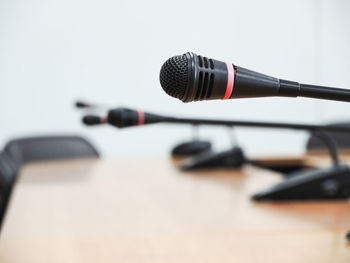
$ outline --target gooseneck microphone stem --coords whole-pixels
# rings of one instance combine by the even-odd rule
[[[294,82],[281,79],[280,78],[278,86],[278,91],[276,94],[277,96],[288,97],[305,97],[318,99],[338,101],[346,102],[350,102],[350,90],[330,87],[321,86],[305,84],[299,84],[298,82]]]
[[[329,100],[339,101],[346,102],[350,102],[350,90],[345,89],[335,88],[320,86],[304,84],[300,84],[300,97],[304,97],[320,99]]]
[[[191,118],[162,117],[165,118],[161,122],[173,123],[182,124],[208,125],[236,126],[249,127],[268,128],[289,129],[300,130],[317,131],[340,132],[350,132],[350,127],[338,126],[317,125],[301,124],[296,123],[274,122],[267,122],[249,121],[227,120],[198,119]]]

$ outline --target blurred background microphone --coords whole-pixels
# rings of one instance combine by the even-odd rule
[[[77,109],[81,109],[87,111],[96,111],[94,112],[101,111],[105,111],[110,108],[112,108],[111,106],[103,104],[93,103],[80,100],[76,100],[74,104]]]
[[[76,108],[83,108],[81,109],[93,107],[94,105],[81,101],[76,101],[75,104]]]
[[[122,128],[158,123],[181,124],[215,126],[240,126],[254,128],[264,128],[283,129],[302,130],[314,132],[331,132],[350,133],[350,125],[318,125],[298,123],[278,122],[254,121],[229,120],[219,119],[197,118],[176,117],[167,115],[162,115],[120,107],[115,109],[109,110],[107,116],[101,117],[94,115],[85,115],[82,120],[84,124],[90,126],[108,123],[113,126],[120,128]]]

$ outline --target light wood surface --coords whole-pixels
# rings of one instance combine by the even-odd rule
[[[67,263],[114,262],[162,262],[198,262],[202,263],[209,262],[274,262],[278,263],[313,262],[317,263],[330,262],[350,262],[350,247],[344,236],[350,228],[350,202],[268,203],[255,203],[249,200],[250,195],[281,180],[280,176],[274,173],[251,167],[245,167],[242,171],[222,170],[224,171],[186,173],[178,171],[169,158],[132,158],[134,159],[82,160],[42,163],[25,166],[13,194],[0,239],[0,263],[19,263],[63,262]]]

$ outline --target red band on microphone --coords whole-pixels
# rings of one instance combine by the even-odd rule
[[[227,80],[227,85],[225,94],[223,98],[222,98],[223,100],[228,99],[231,97],[233,91],[234,85],[234,80],[235,70],[232,64],[230,63],[226,63],[228,73]]]
[[[138,125],[143,125],[145,120],[145,116],[144,112],[140,111],[138,111]]]

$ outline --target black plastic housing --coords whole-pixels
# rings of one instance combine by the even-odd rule
[[[145,113],[134,110],[133,110],[126,108],[119,108],[111,110],[108,113],[107,122],[112,125],[119,128],[129,127],[134,126],[155,123],[162,122],[167,120],[167,118],[159,115],[149,113]],[[143,119],[140,123],[139,117],[140,118],[141,113],[143,117]]]
[[[194,156],[202,153],[211,151],[212,147],[212,146],[210,141],[198,140],[193,140],[191,141],[187,141],[179,144],[175,146],[172,150],[171,155],[174,157],[183,157]]]
[[[87,108],[91,106],[91,105],[81,101],[77,101],[75,104],[76,107],[79,108]]]
[[[188,72],[189,74],[188,85],[181,101],[185,102],[207,100],[213,100],[222,99],[226,93],[228,77],[227,63],[209,58],[200,56],[190,52],[185,54],[188,62]],[[276,96],[293,97],[297,97],[300,92],[300,83],[280,79],[263,74],[237,66],[233,65],[235,71],[234,80],[233,91],[230,98],[241,98],[264,97]]]
[[[254,195],[252,198],[257,201],[274,200],[274,201],[291,200],[321,200],[325,199],[329,200],[334,199],[348,199],[350,196],[350,170],[348,166],[341,164],[343,165],[338,165],[327,168],[317,169],[310,171],[302,171],[297,175],[293,176],[282,182],[274,186]]]
[[[242,98],[257,97],[278,96],[280,84],[279,79],[272,77],[253,71],[246,69],[241,67],[235,66],[236,71],[233,91],[231,97],[232,98]]]
[[[227,82],[227,68],[226,63],[220,61],[205,57],[199,56],[193,53],[186,53],[188,61],[188,65],[189,79],[188,86],[182,100],[184,102],[207,100],[221,99],[225,95]]]
[[[209,152],[205,152],[201,154],[195,156],[182,166],[181,165],[181,169],[187,171],[191,170],[206,169],[229,168],[240,168],[246,163],[246,159],[241,148],[235,147],[229,150],[217,153]]]
[[[88,116],[84,116],[82,120],[85,125],[92,126],[101,124],[101,117],[93,115],[86,115]]]

